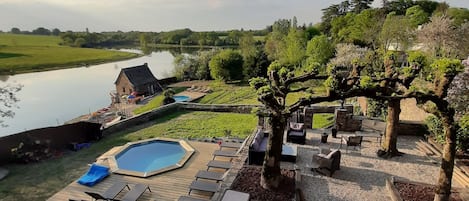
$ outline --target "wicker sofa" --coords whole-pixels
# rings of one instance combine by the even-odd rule
[[[258,128],[255,135],[253,140],[249,147],[249,152],[248,163],[251,164],[262,165],[263,159],[264,161],[265,152],[267,147],[268,139],[268,133],[263,130],[264,129]]]

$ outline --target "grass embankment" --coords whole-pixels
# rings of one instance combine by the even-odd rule
[[[216,113],[204,112],[177,112],[144,125],[117,133],[106,137],[95,143],[89,148],[67,154],[62,157],[45,161],[39,163],[24,165],[9,165],[4,168],[10,169],[10,175],[0,182],[0,200],[6,201],[27,200],[45,200],[78,178],[87,171],[88,167],[86,164],[93,163],[97,157],[109,150],[111,147],[122,145],[127,142],[156,137],[187,138],[193,137],[206,138],[225,136],[225,130],[230,130],[233,137],[245,137],[251,133],[255,127],[256,123],[256,115],[246,114]]]
[[[67,68],[107,62],[127,59],[136,57],[139,55],[133,53],[108,50],[85,48],[77,48],[65,46],[60,46],[61,38],[54,36],[22,35],[13,34],[0,34],[0,74],[10,74],[31,72]]]
[[[210,86],[213,92],[206,95],[197,102],[204,104],[245,104],[262,105],[257,99],[256,91],[249,86],[245,84],[227,84],[220,82],[213,81]],[[145,105],[134,110],[134,114],[140,114],[149,111],[153,110],[162,105],[164,97],[163,95],[158,95]],[[333,114],[314,114],[313,127],[316,128],[320,128],[325,127],[330,125],[333,120]],[[287,104],[292,104],[305,94],[301,92],[296,93],[292,93],[287,96]],[[321,94],[325,92],[325,88],[321,86],[315,88],[316,93]],[[186,88],[174,88],[177,94]]]

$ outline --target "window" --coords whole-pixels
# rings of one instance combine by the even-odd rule
[[[122,90],[123,93],[125,93],[125,87],[123,87]]]

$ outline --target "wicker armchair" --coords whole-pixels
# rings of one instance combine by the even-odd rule
[[[329,176],[333,176],[332,175],[336,170],[340,170],[340,166],[341,154],[340,150],[336,149],[338,150],[333,150],[326,155],[321,153],[319,154],[313,155],[313,163],[315,163],[318,165],[318,169],[321,170],[321,169],[325,169],[329,171]]]

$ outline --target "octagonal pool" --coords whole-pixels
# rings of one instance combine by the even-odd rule
[[[111,158],[110,163],[111,168],[114,170],[114,173],[143,177],[147,177],[182,167],[195,151],[185,140],[159,139],[150,139],[146,140],[129,143],[125,145]]]

